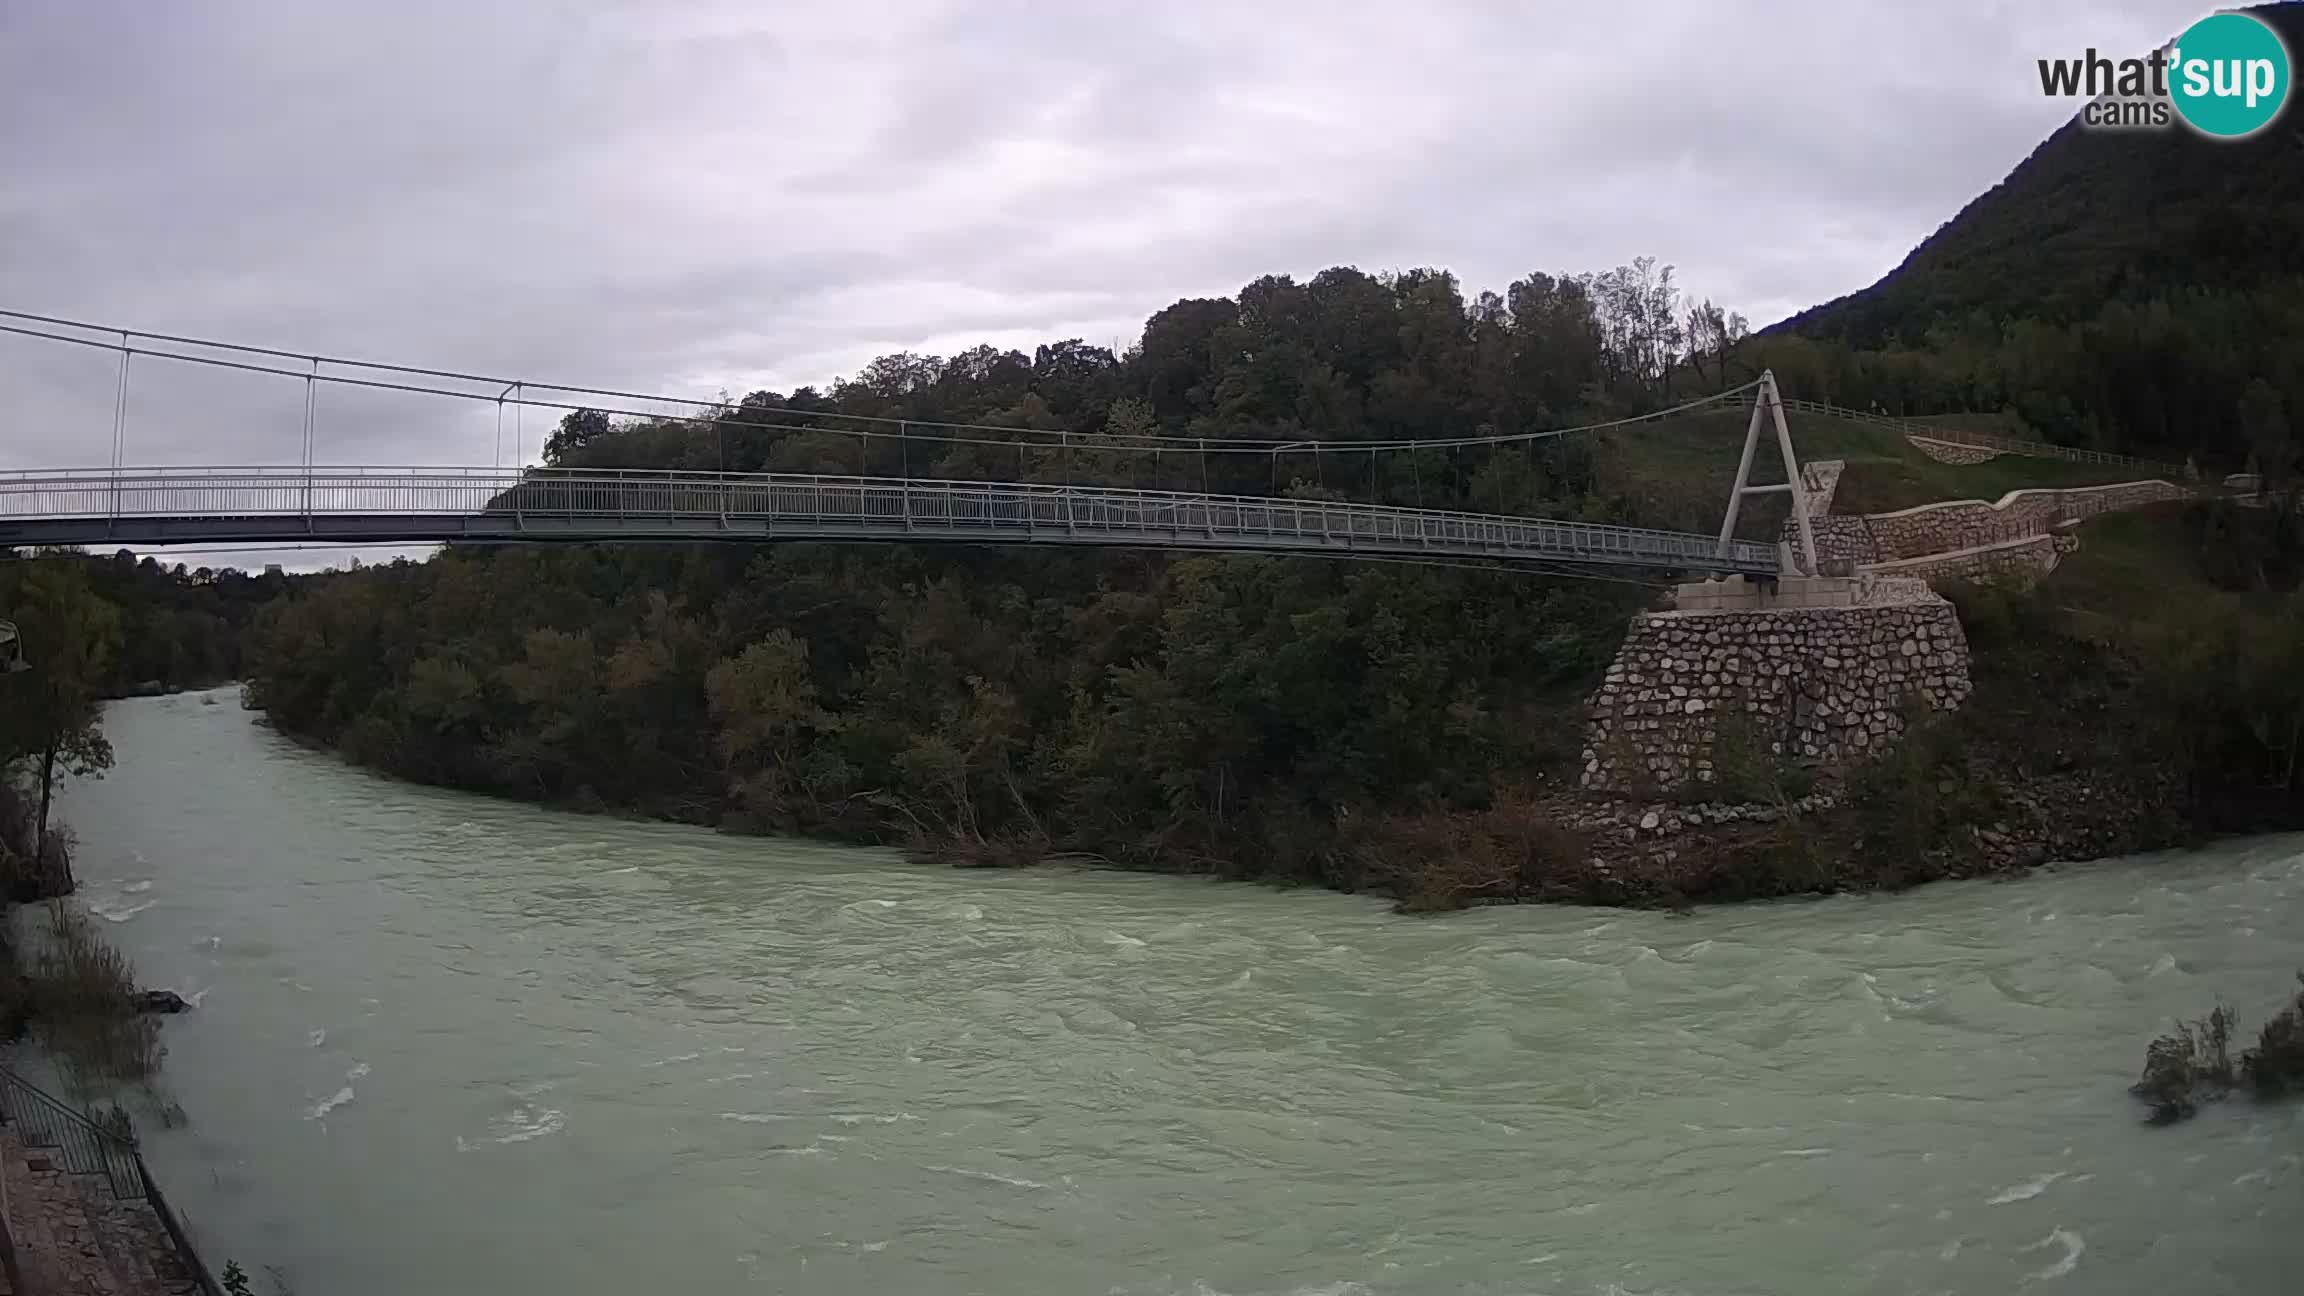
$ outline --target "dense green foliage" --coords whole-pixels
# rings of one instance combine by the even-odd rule
[[[148,555],[139,559],[124,549],[107,558],[85,558],[86,579],[94,594],[119,609],[120,642],[104,680],[105,692],[118,693],[154,686],[166,691],[211,685],[239,677],[242,634],[260,606],[284,592],[290,580],[277,570],[258,575],[228,568],[165,566]]]
[[[49,806],[57,774],[89,775],[110,767],[111,753],[98,721],[102,699],[132,691],[173,689],[222,682],[240,671],[243,632],[258,606],[287,589],[288,580],[276,571],[256,578],[231,570],[168,568],[122,551],[106,559],[63,550],[0,560],[0,617],[18,626],[26,670],[0,674],[0,887],[19,897],[60,894],[71,889],[68,841],[49,830]]]
[[[1485,573],[1293,560],[793,548],[577,548],[470,553],[314,579],[308,592],[267,613],[253,642],[252,695],[276,723],[407,777],[578,804],[613,805],[684,819],[928,840],[950,849],[1065,848],[1135,864],[1277,873],[1351,884],[1348,866],[1322,854],[1343,815],[1389,807],[1485,804],[1495,770],[1525,771],[1575,730],[1541,717],[1605,660],[1628,608],[1623,587]]]
[[[1570,440],[1498,455],[1481,448],[1374,454],[1263,450],[1315,438],[1342,444],[1473,437],[1651,411],[1668,401],[1753,377],[1742,318],[1680,297],[1669,268],[1646,260],[1580,277],[1538,274],[1467,302],[1452,275],[1428,269],[1378,277],[1338,266],[1300,284],[1285,275],[1256,279],[1233,298],[1183,300],[1151,316],[1139,345],[1122,357],[1072,338],[1025,353],[980,346],[945,359],[906,353],[882,357],[828,391],[755,392],[701,419],[616,421],[594,410],[571,413],[546,442],[546,461],[569,468],[644,467],[1111,484],[1252,494],[1300,493],[1401,504],[1615,516],[1621,501],[1593,500],[1589,444]],[[1151,434],[1193,440],[1158,454],[1122,453],[1109,447]],[[1196,452],[1198,438],[1248,444],[1243,453]]]
[[[1980,718],[2005,726],[2003,741],[2013,746],[2029,730],[2039,767],[2149,767],[2180,788],[2179,808],[2202,831],[2227,832],[2291,822],[2304,805],[2304,548],[2292,523],[2267,510],[2219,505],[2159,508],[2097,520],[2083,531],[2083,544],[2038,591],[2026,596],[1964,594],[1959,599],[1979,665],[1978,687],[1996,690]],[[2083,745],[2059,750],[2038,741],[2047,732]]]
[[[2092,131],[2068,122],[1997,186],[1972,202],[1878,284],[1796,316],[1757,339],[1754,353],[1798,396],[1901,413],[2011,409],[2049,437],[2065,442],[2237,469],[2253,454],[2273,456],[2268,472],[2296,472],[2294,443],[2270,453],[2252,434],[2243,404],[2252,383],[2263,378],[2290,414],[2304,410],[2304,116],[2294,112],[2245,142],[2209,141],[2187,131]],[[2304,49],[2304,5],[2277,5],[2257,11],[2282,30],[2291,49]]]
[[[49,555],[0,564],[0,616],[17,626],[26,669],[0,674],[0,887],[16,899],[71,891],[67,842],[49,830],[50,806],[57,777],[64,773],[88,775],[110,767],[113,756],[99,725],[99,706],[119,652],[119,609],[92,592],[87,565],[75,555]]]

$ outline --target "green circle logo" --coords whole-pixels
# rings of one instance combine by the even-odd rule
[[[2277,118],[2288,97],[2292,74],[2288,52],[2274,29],[2248,14],[2224,12],[2201,19],[2184,32],[2171,51],[2168,81],[2169,95],[2179,115],[2196,130],[2212,137],[2230,139],[2246,137]]]

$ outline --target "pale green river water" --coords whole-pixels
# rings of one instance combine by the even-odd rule
[[[1420,921],[1355,897],[1087,871],[965,872],[908,865],[890,854],[575,816],[386,781],[272,736],[227,691],[118,703],[106,713],[119,767],[68,792],[86,903],[153,984],[181,988],[199,1008],[166,1024],[165,1082],[191,1123],[150,1135],[152,1161],[217,1265],[278,1266],[301,1296],[520,1292],[1156,1294],[2294,1292],[2304,1288],[2304,1108],[2224,1103],[2181,1128],[2145,1129],[2126,1090],[2151,1033],[2223,996],[2253,1026],[2304,968],[2304,843],[2290,837],[1884,896],[1659,914],[1525,906]]]

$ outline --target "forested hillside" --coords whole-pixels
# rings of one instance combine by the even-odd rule
[[[2163,131],[2095,131],[2070,122],[2050,136],[2001,183],[1972,202],[1880,282],[1771,327],[1759,348],[1794,395],[1906,414],[2010,408],[2051,440],[2235,469],[2256,453],[2293,461],[2294,447],[2267,440],[2270,407],[2304,411],[2304,113],[2293,104],[2272,127],[2242,142],[2213,141],[2179,126]],[[2290,50],[2304,50],[2304,4],[2253,9],[2282,31]],[[2259,379],[2255,414],[2242,409]]]
[[[49,566],[71,566],[73,583],[104,609],[117,634],[102,655],[102,669],[84,682],[100,696],[115,696],[138,691],[173,691],[222,683],[240,677],[245,633],[260,607],[287,591],[291,579],[275,570],[256,575],[233,568],[190,567],[185,563],[163,564],[150,555],[139,558],[125,548],[107,557],[52,550],[43,557]],[[14,561],[0,571],[0,620],[12,616],[31,565]],[[26,651],[37,658],[41,646],[35,642]]]
[[[285,592],[290,580],[279,572],[252,574],[234,568],[188,567],[183,561],[164,566],[149,554],[139,559],[124,549],[109,557],[89,557],[84,564],[92,593],[120,609],[121,646],[100,686],[111,694],[156,687],[168,691],[211,685],[240,677],[244,634],[261,606]]]

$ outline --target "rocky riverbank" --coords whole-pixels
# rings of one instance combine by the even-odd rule
[[[2149,796],[2131,782],[2076,774],[2004,776],[1990,787],[1992,810],[1899,851],[1878,832],[1881,819],[1899,817],[1899,807],[1857,801],[1842,784],[1781,801],[1687,801],[1559,797],[1543,803],[1543,811],[1585,839],[1593,902],[1642,905],[1764,897],[1770,894],[1899,888],[1929,881],[2013,873],[2061,862],[2076,862],[2178,846],[2197,836],[2171,807],[2179,789],[2165,785]],[[1968,790],[1957,786],[1928,788],[1918,815],[1934,817],[1942,807],[1935,801]]]

